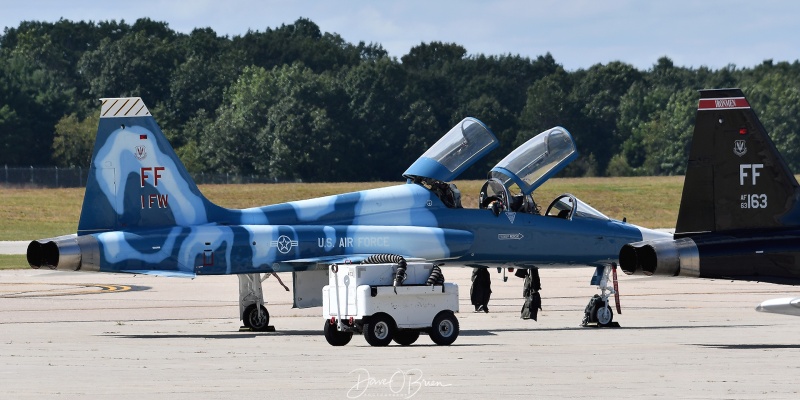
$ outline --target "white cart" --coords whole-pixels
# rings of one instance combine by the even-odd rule
[[[366,340],[371,346],[387,346],[392,340],[401,345],[412,345],[422,332],[427,333],[435,344],[442,345],[451,345],[459,335],[459,324],[455,314],[458,310],[458,286],[452,282],[430,286],[426,284],[434,265],[430,263],[407,263],[405,281],[400,285],[394,286],[397,264],[343,264],[330,266],[329,284],[323,287],[323,315],[325,319],[324,330],[326,339],[332,346],[342,346],[348,344],[354,333],[363,333]]]

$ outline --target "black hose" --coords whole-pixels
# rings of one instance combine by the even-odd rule
[[[402,256],[394,254],[375,254],[366,258],[362,263],[363,264],[393,263],[397,264],[405,269],[407,264],[405,259]]]
[[[394,254],[375,254],[366,258],[361,264],[370,264],[391,263],[398,264],[397,272],[395,276],[394,285],[395,289],[399,285],[403,284],[407,277],[406,270],[407,266],[407,262],[402,256]],[[428,278],[426,284],[430,286],[437,285],[443,285],[445,281],[443,274],[439,265],[434,265]]]
[[[438,265],[434,265],[428,278],[426,284],[430,286],[437,285],[443,285],[445,281],[443,274],[440,267]]]
[[[368,264],[391,263],[397,264],[397,272],[394,281],[395,293],[396,291],[396,287],[403,284],[407,277],[406,271],[407,267],[407,262],[402,256],[394,254],[374,254],[365,259],[361,264]]]

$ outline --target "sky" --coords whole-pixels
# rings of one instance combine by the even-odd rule
[[[131,24],[141,17],[167,22],[172,29],[186,34],[199,27],[210,27],[220,35],[234,36],[292,23],[299,18],[309,18],[324,32],[337,33],[350,43],[378,43],[393,56],[399,58],[421,43],[437,41],[462,45],[469,54],[502,55],[510,54],[533,58],[549,53],[568,70],[586,69],[595,64],[622,61],[642,70],[650,69],[660,57],[667,56],[678,66],[697,68],[702,66],[718,69],[732,64],[740,68],[756,66],[766,60],[794,62],[800,58],[800,1],[788,0],[500,0],[492,1],[464,0],[308,0],[304,1],[254,0],[141,0],[135,1],[61,0],[0,0],[0,27],[17,27],[21,21],[31,20],[53,22],[61,18],[78,21],[124,20]]]

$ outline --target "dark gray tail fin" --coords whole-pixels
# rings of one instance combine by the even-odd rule
[[[687,236],[695,233],[749,229],[763,229],[800,226],[800,187],[740,89],[700,90],[701,95],[696,116],[696,121],[676,229],[676,237]]]

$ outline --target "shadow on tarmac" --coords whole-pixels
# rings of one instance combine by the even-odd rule
[[[103,335],[125,339],[245,339],[258,337],[281,336],[323,336],[322,330],[297,330],[295,331],[255,332],[239,332],[212,334],[153,334],[121,335],[117,334]],[[734,328],[766,326],[764,325],[734,325],[707,325],[685,326],[662,326],[640,327],[599,328],[590,326],[586,327],[536,328],[516,328],[481,330],[461,330],[459,335],[471,337],[494,336],[502,332],[538,332],[571,331],[605,329],[616,330],[657,330],[682,329]],[[773,345],[755,345],[751,344],[745,345],[721,345],[695,344],[695,346],[713,347],[735,349],[747,349],[794,348],[800,349],[800,345]]]
[[[712,348],[724,349],[733,350],[759,350],[782,349],[800,349],[800,345],[794,344],[783,345],[777,344],[693,344],[693,346]]]

